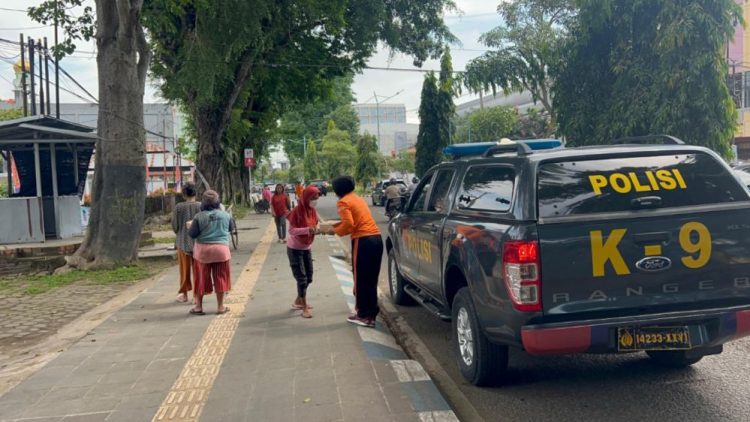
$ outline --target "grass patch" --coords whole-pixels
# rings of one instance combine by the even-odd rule
[[[21,276],[10,279],[0,279],[0,289],[6,293],[19,292],[28,295],[38,295],[62,287],[78,283],[89,285],[102,285],[131,283],[149,278],[163,269],[174,264],[169,260],[144,262],[136,265],[119,267],[112,270],[105,270],[87,271],[75,270],[65,274],[38,276]]]
[[[246,206],[240,205],[235,205],[233,208],[233,215],[236,220],[239,220],[243,218],[247,215],[250,210],[250,208]]]
[[[151,239],[157,244],[174,244],[176,239],[175,237],[155,237]]]

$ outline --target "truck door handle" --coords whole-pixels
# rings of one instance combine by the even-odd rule
[[[633,235],[633,239],[635,243],[640,245],[645,244],[656,244],[669,241],[670,239],[670,232],[652,232],[650,233],[641,233]]]

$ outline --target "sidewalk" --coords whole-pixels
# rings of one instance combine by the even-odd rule
[[[189,316],[187,305],[176,303],[176,268],[89,334],[0,399],[0,421],[148,421],[152,420],[253,421],[408,421],[457,420],[418,363],[409,361],[380,322],[375,330],[354,326],[344,321],[354,303],[351,294],[351,275],[345,262],[329,256],[335,252],[324,236],[317,239],[314,249],[316,277],[308,292],[314,318],[306,320],[289,307],[297,292],[286,258],[286,246],[273,242],[275,231],[269,217],[251,216],[258,230],[240,230],[241,249],[232,255],[233,289],[226,302],[232,311],[219,317],[212,313],[215,308],[215,296],[207,297],[206,316]]]

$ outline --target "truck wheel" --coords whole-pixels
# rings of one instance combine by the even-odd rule
[[[694,364],[701,360],[704,356],[692,357],[687,357],[687,356],[685,351],[646,351],[647,355],[656,363],[662,366],[674,368],[684,368]]]
[[[372,206],[377,206],[376,202],[374,198],[375,197],[371,197]]]
[[[406,281],[399,272],[395,257],[394,251],[391,249],[388,255],[388,267],[389,285],[392,301],[397,305],[405,306],[412,305],[416,302],[414,300],[409,294],[404,291]]]
[[[468,286],[459,290],[454,299],[452,310],[452,324],[454,352],[460,372],[465,379],[472,384],[479,386],[492,385],[499,381],[507,368],[508,362],[508,347],[491,343],[481,330]]]

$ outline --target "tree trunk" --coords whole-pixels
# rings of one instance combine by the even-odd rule
[[[140,20],[143,0],[97,0],[97,58],[100,102],[99,107],[95,163],[90,224],[83,243],[75,255],[68,260],[69,265],[85,269],[104,268],[130,263],[136,260],[144,216],[146,158],[145,133],[143,122],[143,99],[146,76],[150,55]]]
[[[222,135],[218,133],[215,122],[208,116],[204,113],[198,113],[194,117],[196,122],[198,150],[196,166],[206,179],[208,186],[200,185],[198,189],[202,192],[208,189],[212,189],[218,192],[220,196],[224,193],[225,189],[222,176],[223,170],[223,148],[221,140]]]

